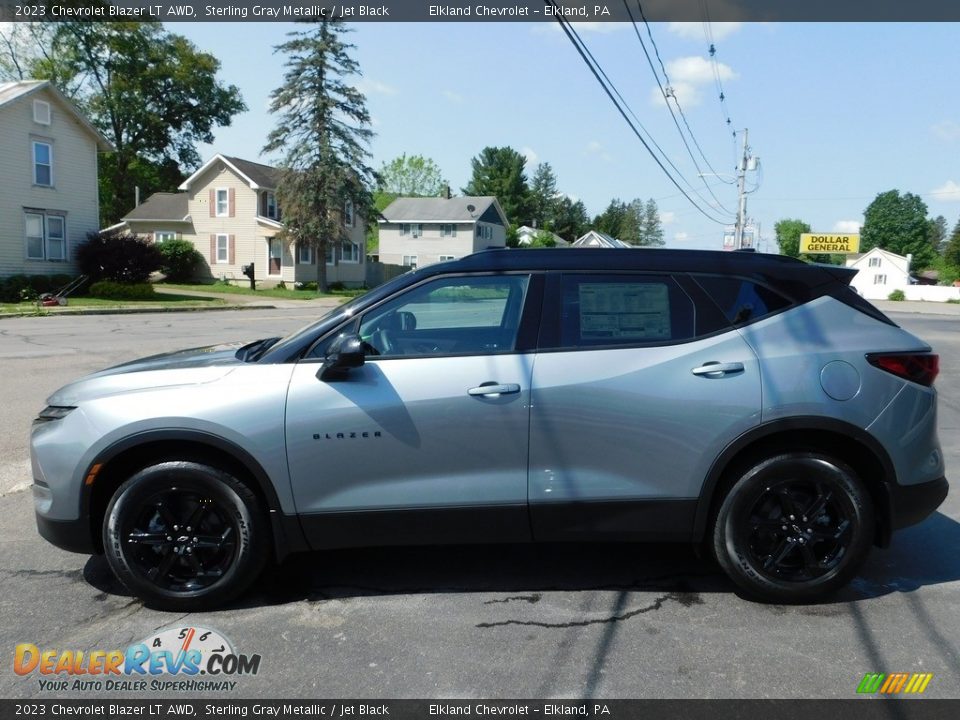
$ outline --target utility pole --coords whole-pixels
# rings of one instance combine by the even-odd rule
[[[745,175],[747,170],[748,160],[748,130],[744,128],[743,135],[743,152],[741,161],[738,166],[738,209],[735,230],[735,250],[740,250],[743,246],[743,235],[746,218],[746,208]]]

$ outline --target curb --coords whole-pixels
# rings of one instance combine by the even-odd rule
[[[193,307],[170,307],[96,308],[44,310],[37,312],[0,313],[0,319],[24,317],[45,317],[83,315],[109,315],[132,314],[165,313],[210,312],[240,310],[277,309],[276,305],[263,305],[240,304],[208,307],[199,306]]]

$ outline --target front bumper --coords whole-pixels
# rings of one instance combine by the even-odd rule
[[[942,503],[947,495],[949,487],[946,477],[941,477],[935,480],[914,485],[908,485],[886,484],[890,512],[891,530],[898,530],[919,523],[935,511]]]
[[[72,552],[87,554],[94,554],[98,552],[94,545],[88,520],[84,518],[73,520],[54,520],[37,514],[36,518],[39,534],[50,543],[64,550]]]

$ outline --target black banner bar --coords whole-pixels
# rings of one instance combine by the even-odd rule
[[[150,718],[170,720],[221,720],[225,718],[264,718],[332,720],[368,720],[372,718],[390,718],[394,720],[421,720],[459,718],[572,718],[590,718],[594,720],[739,720],[765,718],[780,720],[952,720],[960,715],[960,700],[874,698],[842,700],[418,700],[214,700],[183,698],[172,700],[58,700],[42,699],[26,701],[0,700],[0,718]]]
[[[180,2],[164,0],[0,0],[0,21],[12,22],[87,20],[92,21],[235,22],[288,22],[312,19],[335,18],[353,22],[385,21],[394,22],[554,22],[558,13],[571,22],[627,22],[630,18],[624,0],[489,0],[480,2],[424,0],[260,0],[187,0]],[[809,21],[960,21],[960,3],[955,0],[716,0],[707,4],[710,22]],[[640,5],[647,20],[702,22],[705,18],[703,0],[629,0],[630,11],[637,18]]]

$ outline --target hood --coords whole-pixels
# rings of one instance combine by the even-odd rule
[[[66,406],[74,405],[83,400],[128,392],[213,382],[230,373],[234,368],[243,364],[237,357],[238,351],[251,343],[236,342],[183,350],[151,356],[121,364],[89,375],[61,388],[48,398],[47,405]]]

